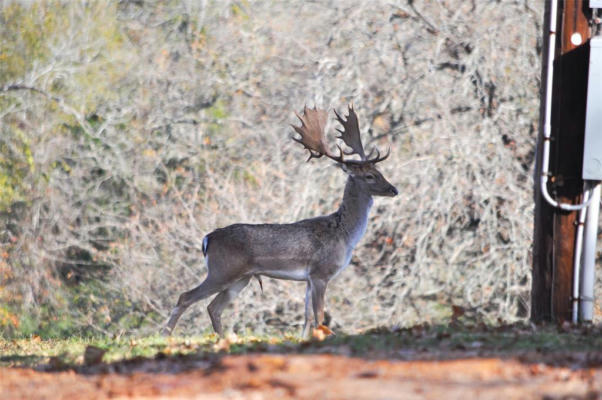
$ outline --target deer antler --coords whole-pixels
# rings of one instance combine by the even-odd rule
[[[336,116],[339,123],[343,126],[343,130],[337,128],[337,131],[342,134],[338,138],[342,139],[353,151],[344,154],[350,155],[353,154],[358,154],[362,161],[366,159],[365,153],[363,147],[361,140],[358,119],[352,105],[348,106],[349,113],[345,120],[334,110]]]
[[[369,163],[373,164],[385,160],[390,155],[390,147],[385,156],[381,157],[378,149],[373,148],[366,157],[360,135],[358,119],[357,115],[354,110],[352,105],[348,106],[349,115],[344,119],[334,110],[336,116],[339,123],[343,126],[343,130],[339,129],[336,130],[342,134],[338,138],[342,139],[348,147],[349,146],[352,150],[348,153],[343,153],[348,155],[357,154],[361,157],[361,161],[355,161],[351,160],[345,162],[352,163]],[[376,157],[370,158],[375,151],[376,153]]]
[[[291,125],[295,131],[301,135],[300,139],[293,137],[293,140],[303,145],[309,151],[310,155],[307,161],[313,158],[319,158],[324,155],[338,162],[343,162],[342,155],[338,157],[330,153],[325,142],[325,136],[324,129],[328,115],[326,110],[318,109],[315,106],[314,109],[308,109],[305,105],[302,117],[295,112],[302,125],[298,126]]]
[[[361,140],[357,115],[354,110],[353,106],[349,106],[349,115],[344,120],[335,110],[335,115],[343,127],[343,130],[337,129],[341,134],[338,138],[342,139],[346,145],[350,147],[353,151],[346,153],[337,145],[339,152],[338,156],[330,152],[325,142],[325,135],[324,130],[327,119],[327,111],[318,108],[308,109],[305,105],[302,117],[295,112],[302,125],[298,126],[291,125],[295,131],[301,135],[300,139],[293,137],[293,140],[301,144],[309,151],[310,155],[307,161],[313,158],[318,158],[326,156],[339,163],[358,164],[374,163],[382,161],[389,156],[389,151],[382,159],[378,150],[373,149],[367,157],[366,157]],[[344,155],[358,154],[362,160],[344,160]],[[375,150],[377,154],[375,158],[369,158]]]
[[[390,146],[387,150],[387,152],[382,158],[378,149],[376,149],[376,152],[377,154],[375,158],[370,158],[368,157],[366,161],[368,163],[372,163],[374,164],[385,160],[389,157],[390,153]],[[369,153],[372,154],[372,153],[373,152]]]

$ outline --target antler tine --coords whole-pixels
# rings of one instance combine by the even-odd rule
[[[353,151],[344,154],[358,154],[362,160],[366,160],[366,156],[364,150],[361,140],[358,119],[352,105],[349,105],[348,109],[349,113],[345,120],[334,110],[336,116],[339,123],[343,126],[343,130],[339,129],[336,130],[342,134],[338,138],[342,139]]]
[[[307,161],[313,158],[319,158],[325,155],[330,158],[339,162],[343,162],[342,156],[338,157],[332,155],[328,150],[325,140],[324,128],[327,120],[327,111],[315,108],[309,109],[305,105],[302,116],[295,112],[295,114],[301,122],[301,126],[291,125],[296,132],[300,134],[300,138],[293,137],[293,140],[303,145],[309,151],[310,155]]]
[[[365,161],[368,163],[372,163],[374,164],[385,160],[389,157],[390,153],[390,146],[387,150],[387,152],[382,158],[378,149],[376,149],[376,152],[377,154],[375,158],[371,159],[368,156],[368,160]],[[370,154],[374,153],[373,152],[372,150]]]
[[[299,139],[298,139],[294,137],[292,139],[297,142],[301,144],[308,150],[310,154],[306,162],[308,162],[313,158],[319,158],[323,156],[322,154],[318,153],[315,152]],[[295,126],[291,125],[293,128],[297,128]]]

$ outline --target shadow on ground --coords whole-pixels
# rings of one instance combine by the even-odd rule
[[[423,325],[400,329],[381,328],[354,335],[339,334],[319,340],[300,341],[295,337],[280,338],[230,335],[222,339],[212,336],[196,340],[184,337],[121,340],[114,342],[107,340],[97,343],[93,341],[85,346],[86,353],[92,348],[100,352],[100,356],[89,360],[81,355],[65,352],[50,357],[39,354],[21,354],[18,349],[4,350],[0,360],[0,365],[16,367],[32,367],[37,370],[46,372],[72,370],[78,373],[89,374],[144,372],[153,373],[180,373],[184,371],[201,368],[211,371],[219,367],[220,361],[226,355],[262,354],[285,355],[333,355],[371,360],[435,361],[498,358],[507,360],[512,359],[529,364],[543,364],[556,367],[567,367],[573,369],[602,367],[602,326],[573,327],[569,325],[561,326],[508,325],[492,327],[483,325],[471,326],[453,323],[448,325]]]

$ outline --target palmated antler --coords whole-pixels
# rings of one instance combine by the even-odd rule
[[[344,119],[335,111],[337,119],[343,126],[343,130],[337,129],[341,134],[338,138],[342,139],[346,145],[353,150],[345,154],[338,144],[339,155],[335,155],[329,151],[325,141],[325,135],[324,130],[327,119],[327,111],[315,107],[311,109],[304,107],[303,116],[295,113],[301,122],[301,126],[291,125],[302,137],[292,139],[301,144],[309,151],[310,155],[307,161],[313,158],[318,158],[326,156],[339,163],[357,164],[374,163],[382,161],[389,156],[389,150],[384,157],[380,158],[380,153],[376,150],[377,154],[375,158],[370,158],[374,150],[366,157],[361,140],[357,115],[351,106],[349,106],[349,115]],[[344,154],[350,155],[358,154],[362,160],[344,160]]]
[[[338,138],[342,139],[352,150],[350,153],[345,153],[346,155],[357,154],[360,156],[361,160],[365,160],[366,158],[360,136],[358,119],[352,105],[349,105],[349,115],[344,119],[334,110],[336,116],[338,121],[343,127],[343,129],[336,129],[341,134]]]
[[[297,126],[291,125],[295,131],[301,135],[300,139],[293,137],[293,140],[303,145],[309,151],[310,155],[307,162],[313,158],[320,158],[324,155],[338,162],[344,162],[342,156],[342,149],[339,157],[335,156],[329,151],[325,142],[325,135],[324,130],[328,115],[326,110],[318,109],[315,106],[314,109],[308,109],[305,105],[302,117],[295,113],[301,122],[302,126]]]
[[[338,129],[336,130],[342,134],[338,138],[342,139],[349,148],[353,149],[348,153],[344,153],[347,155],[358,154],[362,161],[347,161],[354,163],[371,163],[373,164],[385,160],[390,155],[390,148],[384,157],[381,157],[378,149],[374,148],[371,151],[368,156],[366,156],[361,139],[357,114],[355,112],[352,105],[349,105],[348,110],[348,114],[344,119],[334,110],[336,116],[338,121],[342,126],[344,130]],[[376,153],[376,157],[370,158],[375,151]]]

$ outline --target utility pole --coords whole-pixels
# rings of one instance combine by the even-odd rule
[[[588,24],[589,8],[586,0],[559,0],[556,4],[551,1],[545,1],[543,58],[542,67],[542,104],[540,110],[540,130],[536,158],[534,236],[531,306],[531,320],[535,322],[553,321],[560,322],[571,320],[573,269],[578,211],[566,211],[553,207],[543,198],[540,185],[540,175],[542,160],[544,107],[546,92],[548,46],[555,46],[554,71],[552,89],[552,109],[548,192],[560,203],[577,204],[581,202],[583,189],[582,168],[588,71],[590,30]],[[546,41],[550,32],[550,15],[556,6],[557,27],[555,44]]]

